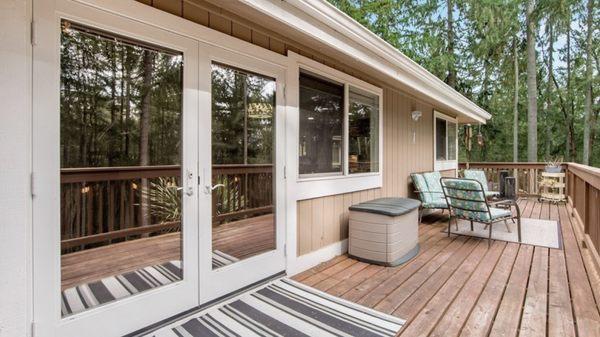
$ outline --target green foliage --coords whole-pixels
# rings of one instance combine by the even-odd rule
[[[456,72],[455,89],[491,113],[494,117],[481,129],[485,142],[480,148],[473,139],[472,151],[467,154],[464,139],[465,128],[461,127],[460,160],[483,161],[512,161],[513,128],[514,66],[514,46],[516,42],[519,70],[518,76],[519,86],[519,156],[522,161],[526,159],[527,106],[526,81],[525,1],[520,0],[328,0],[333,4],[447,83],[451,70]],[[583,138],[584,105],[586,81],[586,0],[537,0],[534,17],[537,22],[538,108],[538,151],[540,159],[562,156],[567,160],[580,161]],[[594,31],[592,40],[593,76],[593,112],[596,117],[594,126],[596,130],[589,164],[600,167],[600,104],[598,93],[600,84],[599,67],[600,43],[598,6],[595,0],[593,12]],[[552,73],[549,73],[549,46],[551,37],[553,42]],[[452,7],[453,29],[448,31],[448,4]],[[573,130],[572,141],[574,148],[569,149],[569,129]],[[453,38],[453,53],[449,52],[449,37]],[[472,132],[476,135],[479,129],[474,125]],[[567,44],[567,33],[571,41]]]

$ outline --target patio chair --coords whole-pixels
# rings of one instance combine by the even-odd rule
[[[464,178],[469,179],[477,180],[478,181],[482,184],[486,198],[491,198],[498,197],[501,193],[497,191],[490,191],[488,188],[488,181],[484,171],[483,170],[471,169],[464,169],[463,174]]]
[[[510,230],[507,220],[511,220],[516,219],[518,231],[518,239],[521,243],[521,213],[517,203],[513,200],[505,200],[494,203],[489,203],[485,195],[485,190],[483,185],[480,181],[472,179],[446,178],[439,179],[450,211],[450,219],[448,223],[448,236],[450,236],[451,224],[451,220],[455,219],[455,224],[458,231],[458,219],[461,219],[470,221],[471,231],[473,231],[473,223],[476,222],[485,224],[485,228],[489,228],[489,232],[488,245],[491,244],[491,240],[493,225],[499,222],[504,222],[509,232]],[[516,208],[516,216],[514,216],[511,207]]]
[[[448,208],[442,189],[440,182],[441,174],[438,172],[429,172],[424,174],[418,173],[412,173],[411,178],[415,189],[415,193],[418,195],[422,205],[419,208],[419,224],[421,221],[424,209],[440,209],[442,212]]]

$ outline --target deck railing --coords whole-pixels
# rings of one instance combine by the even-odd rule
[[[142,178],[156,184],[161,179],[168,179],[174,188],[181,186],[180,175],[180,167],[176,165],[167,166],[80,168],[61,169],[61,248],[64,253],[147,235],[179,230],[180,221],[165,221],[150,212],[148,224],[144,225],[142,220],[143,216],[141,207],[142,199]],[[272,165],[213,165],[213,183],[225,185],[213,192],[214,223],[223,223],[247,215],[272,212],[272,181]]]
[[[589,247],[596,260],[600,264],[600,169],[575,163],[563,163],[563,168],[566,174],[566,193],[569,203],[572,207],[572,216],[576,217],[582,225],[582,229],[585,240],[585,245]],[[475,162],[473,163],[460,163],[458,168],[463,169],[468,168],[484,170],[493,184],[499,184],[499,171],[506,170],[517,179],[518,193],[522,195],[538,195],[540,177],[545,167],[545,163]]]

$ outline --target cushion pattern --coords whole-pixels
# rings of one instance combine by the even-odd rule
[[[447,179],[443,181],[444,191],[449,204],[453,209],[455,215],[460,218],[464,218],[472,220],[486,222],[492,220],[488,211],[485,195],[480,184],[475,181],[462,179]]]
[[[429,189],[429,191],[436,193],[443,193],[442,187],[440,181],[441,177],[441,173],[436,171],[432,172],[428,172],[423,174],[423,176],[426,182]]]
[[[485,177],[485,172],[482,170],[472,170],[466,169],[468,170],[464,170],[463,174],[465,178],[479,181],[483,186],[484,191],[488,191],[488,183],[486,175]]]
[[[419,191],[419,196],[424,205],[425,204],[433,202],[433,197],[429,190],[425,180],[423,176],[420,174],[413,173],[411,176],[413,183],[418,191]]]

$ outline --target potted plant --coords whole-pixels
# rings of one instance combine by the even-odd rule
[[[562,166],[562,162],[563,162],[561,157],[557,157],[549,160],[546,160],[545,172],[552,173],[561,173],[563,169]]]

